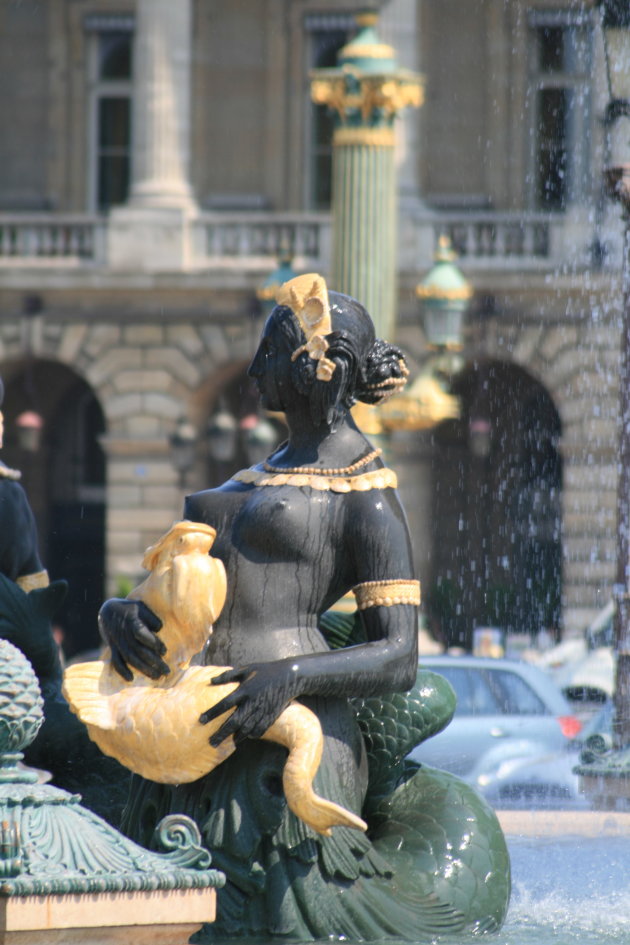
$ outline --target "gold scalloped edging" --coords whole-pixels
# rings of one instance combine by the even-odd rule
[[[421,599],[419,580],[408,580],[394,579],[392,580],[363,582],[353,588],[359,611],[376,606],[392,606],[400,604],[419,606]]]
[[[13,469],[7,466],[7,465],[0,461],[0,478],[5,478],[11,480],[16,481],[20,480],[22,475],[21,471]]]
[[[376,59],[394,59],[395,55],[394,48],[390,45],[382,43],[373,43],[360,45],[351,43],[342,48],[338,54],[339,60]]]
[[[345,467],[334,468],[302,467],[295,467],[285,468],[273,466],[267,461],[263,461],[263,467],[266,472],[270,473],[285,474],[314,475],[330,477],[347,476],[364,466],[368,465],[382,454],[382,450],[378,448],[373,450],[352,464]]]
[[[469,285],[453,288],[445,288],[434,285],[424,285],[420,284],[415,288],[416,296],[421,299],[435,299],[451,301],[461,300],[465,301],[471,298],[474,292],[473,286]]]
[[[21,589],[27,593],[32,590],[49,586],[49,576],[47,570],[41,570],[43,571],[36,572],[18,577],[16,582]]]
[[[344,146],[361,145],[391,148],[395,147],[395,138],[393,129],[389,127],[364,127],[340,126],[335,129],[333,133],[333,144],[337,146]]]
[[[374,489],[397,488],[397,477],[393,470],[384,468],[346,478],[307,474],[270,474],[263,471],[252,469],[242,470],[232,476],[232,480],[258,486],[281,486],[286,485],[300,487],[309,487],[316,490],[343,493],[354,491],[369,491]]]

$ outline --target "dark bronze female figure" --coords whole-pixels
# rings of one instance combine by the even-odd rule
[[[396,477],[356,426],[349,409],[357,399],[373,405],[403,386],[407,371],[400,349],[376,339],[367,311],[352,298],[328,292],[322,277],[304,276],[282,287],[250,369],[266,409],[285,412],[289,438],[266,462],[238,474],[221,486],[187,497],[183,517],[212,526],[218,532],[212,553],[225,563],[228,598],[202,655],[205,663],[235,667],[215,680],[240,683],[236,690],[200,717],[204,723],[231,708],[233,713],[212,738],[217,742],[232,734],[238,747],[235,754],[207,777],[176,787],[135,780],[125,827],[139,842],[147,843],[156,822],[170,810],[195,816],[216,865],[228,875],[215,925],[207,927],[200,938],[279,936],[305,941],[332,936],[371,940],[395,936],[415,941],[442,931],[498,928],[504,916],[509,893],[509,866],[502,835],[491,811],[459,781],[440,772],[409,772],[402,760],[413,744],[444,726],[453,712],[452,694],[444,682],[427,673],[421,693],[387,697],[410,690],[416,682],[418,585],[415,581],[407,525],[395,488]],[[368,820],[368,835],[339,826],[329,838],[317,835],[288,810],[280,786],[284,749],[256,741],[292,699],[298,699],[318,714],[325,736],[324,756],[314,783],[320,793]],[[135,669],[155,679],[167,671],[157,618],[140,602],[111,600],[101,609],[102,632],[111,647],[114,666],[127,679]],[[331,642],[328,609],[352,588],[359,615],[344,641]]]

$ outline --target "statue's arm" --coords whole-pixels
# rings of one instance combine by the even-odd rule
[[[169,667],[163,658],[167,650],[158,635],[162,625],[155,613],[140,600],[113,598],[104,603],[99,613],[99,627],[101,636],[110,649],[112,665],[123,678],[129,681],[133,678],[132,668],[153,679],[157,679],[169,673]],[[206,522],[206,507],[203,500],[204,493],[199,493],[200,498],[193,496],[187,497],[184,510],[183,519],[199,522]]]
[[[365,696],[386,692],[407,690],[415,683],[417,669],[417,610],[419,602],[419,584],[415,579],[409,533],[404,511],[394,490],[373,491],[352,494],[345,503],[344,553],[350,562],[349,570],[358,607],[368,642],[352,647],[304,657],[302,694]]]
[[[413,575],[409,535],[404,515],[395,493],[373,492],[353,496],[346,510],[344,551],[351,559],[350,571],[354,576],[359,604],[369,642],[352,647],[233,668],[215,679],[216,683],[239,682],[239,688],[200,717],[202,722],[210,721],[230,709],[236,710],[212,737],[210,742],[217,744],[230,734],[238,742],[247,737],[260,737],[292,698],[310,695],[335,696],[367,696],[389,691],[410,689],[415,681],[417,668],[417,613],[418,587]]]
[[[0,572],[16,582],[31,575],[43,573],[43,566],[39,555],[36,525],[33,514],[24,490],[17,481],[6,479],[0,479]]]

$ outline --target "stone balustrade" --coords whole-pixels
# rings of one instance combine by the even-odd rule
[[[104,245],[103,240],[105,219],[97,216],[50,214],[0,214],[0,264],[35,265],[55,263],[65,265],[82,262],[104,263]]]
[[[508,269],[552,271],[567,263],[571,237],[569,226],[562,215],[484,212],[478,213],[421,213],[404,222],[404,239],[401,243],[399,262],[402,269],[419,270],[431,264],[431,252],[441,234],[448,235],[460,258],[460,266],[465,270],[499,271]],[[189,228],[191,252],[185,268],[197,270],[238,270],[243,273],[273,268],[282,249],[290,249],[296,268],[329,271],[331,251],[331,215],[314,213],[208,212],[184,216],[182,225]],[[0,213],[0,267],[8,265],[29,267],[87,265],[106,270],[108,266],[107,245],[108,218],[95,215]]]
[[[459,255],[462,266],[482,266],[492,268],[516,264],[520,267],[547,267],[551,264],[556,265],[563,261],[555,256],[553,235],[556,229],[563,226],[563,217],[541,214],[487,213],[466,214],[444,213],[433,219],[433,227],[449,237],[454,249]]]
[[[327,270],[330,256],[330,216],[325,214],[219,213],[208,213],[199,217],[197,223],[196,255],[200,264],[211,268],[237,266],[267,264],[274,266],[281,250],[287,249],[291,252],[295,265],[302,269]]]

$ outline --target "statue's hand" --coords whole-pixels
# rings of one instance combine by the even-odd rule
[[[142,601],[114,598],[105,602],[99,613],[98,621],[102,638],[110,648],[112,666],[127,681],[133,681],[132,667],[152,679],[157,679],[169,672],[169,668],[162,658],[167,648],[157,635],[163,623]]]
[[[213,678],[212,685],[218,685],[236,682],[240,684],[234,691],[200,716],[200,723],[206,724],[226,712],[234,709],[230,716],[209,739],[211,745],[216,748],[226,737],[233,736],[236,745],[247,738],[259,738],[264,734],[286,706],[298,693],[298,667],[295,660],[288,659],[271,662],[252,663],[240,668],[231,669]]]

